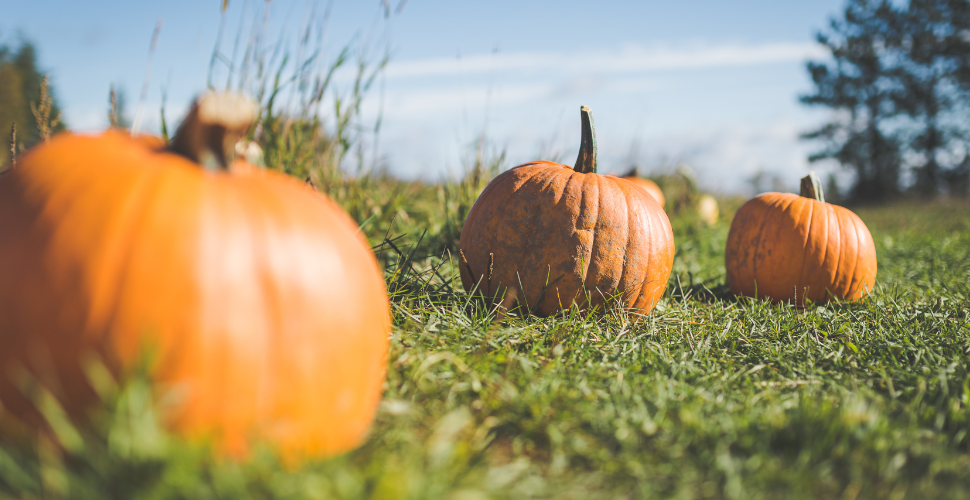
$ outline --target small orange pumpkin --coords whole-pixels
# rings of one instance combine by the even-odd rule
[[[784,301],[803,306],[806,298],[821,304],[832,298],[840,300],[856,301],[868,294],[874,286],[877,268],[875,247],[870,233],[861,219],[848,209],[825,203],[819,179],[814,172],[801,180],[801,196],[787,193],[765,193],[746,202],[737,212],[732,222],[727,241],[725,259],[728,285],[735,294],[757,297],[766,297],[776,302]]]
[[[661,207],[665,207],[665,197],[661,188],[653,181],[639,176],[635,167],[634,169],[623,177],[625,179],[634,183],[645,190],[659,203]]]
[[[244,455],[254,439],[268,439],[288,460],[339,453],[358,445],[369,427],[381,396],[386,367],[390,314],[382,276],[375,258],[354,223],[332,200],[304,188],[302,182],[225,156],[256,116],[252,103],[241,96],[209,93],[196,103],[167,150],[113,129],[97,136],[63,134],[28,152],[0,181],[0,402],[21,420],[42,428],[43,423],[8,375],[26,369],[55,395],[70,415],[79,418],[98,399],[85,374],[83,359],[93,355],[118,375],[133,367],[146,346],[154,351],[153,377],[158,387],[175,389],[179,399],[166,413],[165,422],[178,433],[212,439],[223,453]]]
[[[590,109],[582,106],[582,141],[575,167],[544,161],[537,161],[517,166],[495,178],[482,193],[470,211],[460,237],[460,272],[464,288],[495,299],[507,308],[522,306],[539,315],[550,315],[575,303],[582,308],[605,306],[611,297],[618,297],[621,304],[645,313],[650,311],[664,292],[671,271],[674,254],[673,234],[667,217],[658,203],[642,189],[622,178],[597,174],[595,138]]]

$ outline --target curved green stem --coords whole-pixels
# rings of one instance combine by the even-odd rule
[[[808,176],[801,179],[800,190],[800,196],[814,199],[821,202],[825,202],[821,182],[814,171],[811,171]]]
[[[581,114],[582,130],[580,150],[574,168],[575,171],[581,173],[596,173],[597,167],[597,149],[595,137],[595,132],[590,108],[586,106],[581,106]]]

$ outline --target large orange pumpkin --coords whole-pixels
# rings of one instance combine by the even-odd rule
[[[813,173],[802,180],[801,196],[787,193],[765,193],[746,202],[737,212],[732,222],[727,242],[725,260],[728,284],[734,293],[754,297],[765,297],[777,302],[783,301],[803,305],[806,298],[814,302],[824,302],[832,298],[850,301],[858,300],[870,292],[874,286],[877,268],[875,246],[866,225],[851,210],[825,203],[818,177]]]
[[[661,207],[665,207],[665,197],[661,188],[654,181],[639,176],[636,167],[630,172],[622,177],[634,183],[645,190],[659,203]]]
[[[0,183],[0,401],[18,418],[36,426],[44,426],[11,379],[26,370],[53,393],[71,416],[81,417],[97,398],[83,369],[87,359],[98,359],[119,376],[132,367],[147,349],[154,354],[153,377],[160,391],[176,396],[164,420],[177,433],[213,440],[222,452],[242,456],[255,440],[269,440],[290,460],[345,451],[358,444],[370,426],[382,392],[389,341],[389,306],[377,261],[351,219],[329,198],[304,188],[302,181],[226,158],[226,152],[255,117],[252,102],[230,94],[207,94],[193,107],[168,150],[114,130],[95,136],[63,134],[26,153]]]
[[[581,109],[582,125],[582,143],[575,167],[544,161],[526,163],[501,174],[488,185],[471,209],[463,227],[460,240],[460,272],[464,288],[497,300],[507,308],[522,306],[539,315],[549,315],[575,304],[583,308],[619,304],[648,313],[663,294],[672,268],[674,245],[670,223],[659,204],[642,189],[621,178],[597,174],[595,138],[589,107]]]

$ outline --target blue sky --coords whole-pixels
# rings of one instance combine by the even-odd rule
[[[385,20],[379,1],[333,1],[326,26],[326,57],[332,58],[348,41],[376,56],[388,46],[392,57],[379,88],[364,103],[366,121],[382,113],[383,123],[376,154],[382,164],[400,177],[433,179],[458,174],[475,138],[485,130],[493,147],[504,148],[511,165],[537,159],[558,159],[571,164],[578,148],[580,104],[592,107],[599,141],[601,172],[619,172],[634,163],[657,170],[681,161],[696,169],[705,188],[722,192],[751,192],[747,179],[760,170],[778,175],[793,189],[810,167],[805,159],[812,146],[797,140],[797,135],[826,119],[825,111],[807,109],[797,103],[797,95],[810,89],[804,62],[825,55],[813,42],[815,33],[840,11],[843,0],[643,1],[463,1],[407,0],[400,12]],[[162,2],[34,0],[5,6],[0,23],[0,39],[9,43],[22,36],[38,45],[41,66],[51,74],[68,124],[76,130],[95,131],[107,125],[107,94],[112,83],[125,90],[131,115],[135,113],[147,71],[149,41],[160,18],[162,24],[139,122],[144,130],[157,130],[162,88],[167,91],[166,116],[176,122],[193,95],[204,89],[221,20],[221,0],[175,0]],[[269,4],[269,34],[293,40],[309,19],[322,20],[326,2],[275,0]],[[262,0],[229,0],[222,50],[230,53],[237,26],[253,23],[265,4]],[[338,89],[350,83],[346,73],[337,79]],[[225,68],[220,66],[214,75],[225,81]],[[394,10],[400,0],[388,0]]]

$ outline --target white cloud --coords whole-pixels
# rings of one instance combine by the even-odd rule
[[[790,190],[797,190],[798,180],[812,170],[828,172],[832,165],[811,165],[806,159],[811,146],[800,140],[799,135],[805,127],[805,123],[790,116],[783,116],[769,121],[753,123],[742,123],[705,129],[699,128],[656,138],[656,142],[663,145],[660,151],[661,155],[682,160],[696,171],[703,188],[719,192],[755,194],[751,181],[752,177],[760,172],[775,176]]]
[[[600,92],[608,92],[612,95],[641,95],[669,87],[672,82],[655,77],[625,76],[603,79],[581,76],[568,77],[531,80],[489,85],[479,84],[460,86],[438,85],[431,83],[426,87],[406,88],[389,85],[382,104],[378,99],[366,100],[362,108],[366,117],[374,118],[380,109],[386,119],[428,120],[437,120],[472,110],[479,112],[488,109],[494,110],[522,105],[534,106],[538,103],[551,103],[579,98]],[[522,109],[508,110],[514,113]]]
[[[759,169],[777,175],[793,187],[809,167],[805,158],[811,147],[797,138],[816,121],[794,99],[807,80],[800,61],[825,57],[821,47],[811,43],[771,43],[758,45],[698,45],[687,47],[630,47],[578,53],[546,53],[484,54],[457,59],[445,58],[390,62],[382,100],[374,93],[363,101],[364,121],[372,124],[379,110],[384,114],[379,154],[388,160],[393,173],[407,178],[437,179],[457,173],[472,141],[485,129],[494,146],[507,149],[509,165],[552,155],[569,162],[574,157],[578,139],[578,104],[589,104],[595,108],[603,172],[619,172],[629,166],[631,145],[644,152],[642,165],[657,164],[649,158],[682,159],[697,171],[705,189],[729,193],[751,193],[750,179]],[[90,110],[77,116],[77,124],[102,127],[107,115],[105,110]],[[158,129],[158,103],[147,103],[145,129]],[[169,101],[167,112],[170,129],[182,114]],[[332,103],[325,101],[322,110],[327,118]]]
[[[464,75],[510,71],[553,71],[609,73],[651,72],[673,70],[745,66],[798,61],[825,56],[824,48],[814,43],[802,43],[780,42],[756,45],[697,45],[689,47],[677,47],[659,46],[648,48],[637,46],[628,46],[619,50],[582,52],[577,54],[532,52],[482,54],[457,58],[436,58],[405,61],[391,61],[386,70],[388,78],[417,78],[433,76]]]
[[[433,87],[418,89],[390,89],[385,93],[384,116],[405,118],[418,116],[423,117],[434,116],[435,113],[456,113],[473,104],[477,110],[485,101],[494,106],[507,105],[547,96],[556,89],[549,83],[536,82],[532,83],[496,86],[478,85],[462,88],[445,87],[447,88]],[[377,112],[378,101],[365,101],[364,112],[371,116]]]

